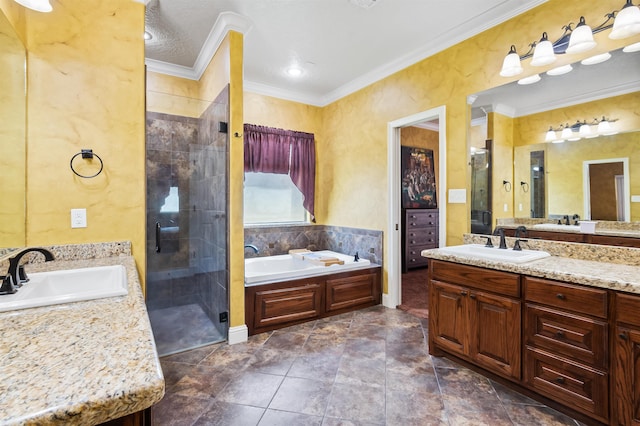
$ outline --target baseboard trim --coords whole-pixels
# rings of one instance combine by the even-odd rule
[[[248,341],[248,329],[246,325],[240,325],[242,326],[231,327],[229,328],[228,337],[228,342],[231,346],[233,344],[242,343]]]
[[[396,309],[397,307],[393,300],[392,299],[389,294],[385,293],[383,293],[382,296],[382,305],[388,308]]]

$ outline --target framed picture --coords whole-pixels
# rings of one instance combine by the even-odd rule
[[[437,208],[436,187],[436,183],[434,169],[434,158],[432,150],[422,148],[401,146],[401,168],[402,190],[402,208]]]

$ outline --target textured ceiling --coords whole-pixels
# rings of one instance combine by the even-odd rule
[[[165,72],[197,78],[198,63],[209,62],[198,58],[211,35],[215,35],[214,26],[221,13],[228,12],[239,15],[246,21],[244,70],[246,88],[253,91],[316,105],[324,105],[512,17],[546,0],[375,0],[370,7],[361,7],[347,0],[151,0],[147,2],[146,25],[154,38],[146,43],[146,55],[151,68],[160,65]],[[286,74],[287,67],[297,65],[304,71],[300,77],[294,79]]]

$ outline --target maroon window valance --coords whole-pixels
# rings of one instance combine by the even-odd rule
[[[303,206],[310,214],[312,219],[315,223],[314,203],[315,195],[315,149],[314,134],[274,128],[250,124],[244,124],[244,172],[256,172],[282,174],[288,174],[293,182],[303,195]]]

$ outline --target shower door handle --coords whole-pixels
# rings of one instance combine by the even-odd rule
[[[161,227],[160,222],[156,222],[155,231],[155,243],[156,247],[155,249],[156,253],[160,253],[161,251]]]

